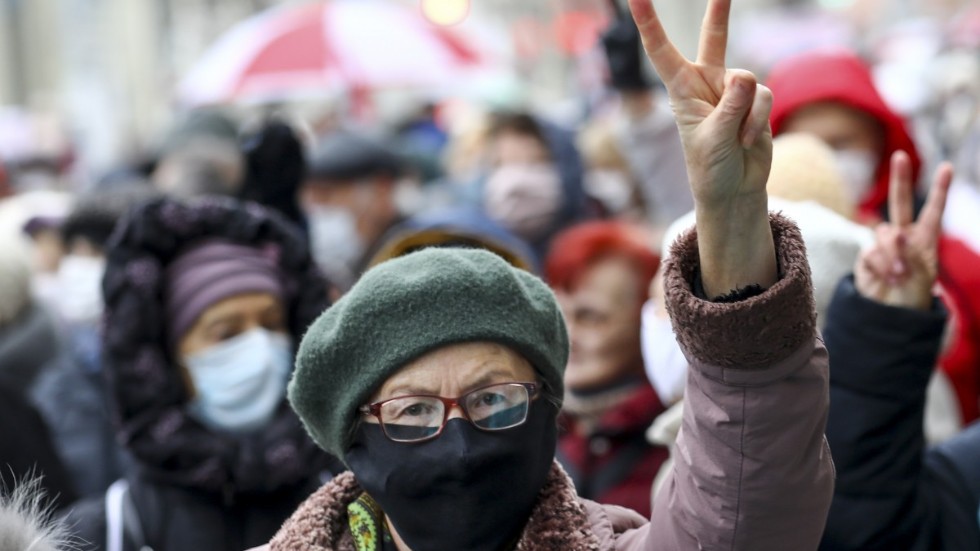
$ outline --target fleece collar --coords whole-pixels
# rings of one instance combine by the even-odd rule
[[[345,472],[332,480],[306,500],[280,530],[270,543],[270,551],[289,551],[299,549],[307,551],[357,551],[349,528],[348,507],[363,494],[352,473]],[[554,463],[515,551],[596,551],[600,549],[599,540],[592,530],[587,511],[578,497],[571,481],[558,464]]]

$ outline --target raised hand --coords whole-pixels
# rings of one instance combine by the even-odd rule
[[[949,163],[944,163],[937,169],[927,201],[917,220],[913,220],[914,212],[914,186],[910,159],[906,153],[900,151],[893,154],[891,161],[889,200],[889,222],[880,224],[876,229],[876,242],[872,247],[862,252],[855,267],[855,281],[858,291],[865,297],[890,306],[927,310],[931,307],[934,287],[938,272],[938,244],[941,232],[941,222],[953,173]]]
[[[702,27],[697,60],[692,62],[683,57],[668,38],[650,0],[630,0],[630,8],[641,35],[645,51],[667,87],[684,148],[690,183],[696,206],[702,280],[709,295],[723,294],[733,289],[753,284],[767,287],[777,280],[775,255],[768,215],[765,187],[772,159],[772,137],[768,121],[772,103],[771,91],[758,83],[751,72],[725,68],[730,0],[710,0]]]

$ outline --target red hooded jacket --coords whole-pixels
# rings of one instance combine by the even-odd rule
[[[913,171],[913,181],[918,181],[921,165],[921,161],[903,119],[888,107],[874,85],[869,67],[857,55],[844,51],[829,52],[809,53],[788,59],[776,65],[771,72],[767,84],[774,96],[771,120],[773,135],[778,135],[789,117],[800,108],[814,103],[831,101],[842,103],[871,115],[881,123],[885,133],[884,153],[875,174],[875,185],[858,207],[863,219],[882,219],[882,209],[887,202],[889,183],[889,161],[894,151],[905,150],[911,158]]]
[[[912,161],[913,181],[918,181],[922,163],[903,119],[888,107],[874,85],[869,66],[855,54],[844,51],[808,53],[784,60],[772,69],[767,84],[774,96],[771,120],[773,134],[778,135],[789,117],[800,108],[818,102],[839,102],[869,114],[880,122],[885,132],[885,149],[875,175],[875,185],[859,206],[859,220],[881,220],[888,197],[891,155],[900,149],[908,153]],[[980,274],[980,256],[954,238],[943,236],[940,245],[940,282],[944,289],[947,304],[958,320],[952,345],[943,353],[940,363],[957,392],[964,425],[980,417]]]

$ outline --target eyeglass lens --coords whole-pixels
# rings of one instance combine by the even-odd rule
[[[524,385],[507,383],[479,389],[463,396],[459,401],[460,405],[474,424],[483,430],[501,430],[519,425],[525,421],[528,413],[529,395],[528,390]],[[445,417],[445,404],[439,398],[424,396],[408,396],[387,401],[381,405],[380,415],[387,437],[399,441],[410,441],[424,439],[430,437],[439,431]]]

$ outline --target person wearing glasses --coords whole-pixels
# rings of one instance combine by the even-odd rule
[[[682,428],[672,475],[656,498],[649,520],[625,508],[598,504],[579,497],[566,473],[553,460],[569,340],[557,301],[545,283],[485,250],[426,249],[377,265],[309,328],[300,346],[287,397],[314,440],[350,467],[307,499],[271,540],[269,550],[445,551],[558,550],[816,550],[833,493],[833,467],[824,435],[828,397],[828,358],[816,331],[811,281],[800,231],[786,217],[768,214],[765,188],[773,148],[768,123],[771,94],[749,73],[724,68],[729,0],[710,1],[697,64],[685,60],[668,40],[649,0],[630,0],[648,54],[669,89],[683,142],[698,215],[695,232],[687,232],[675,243],[665,275],[665,300],[680,343],[691,363]]]

